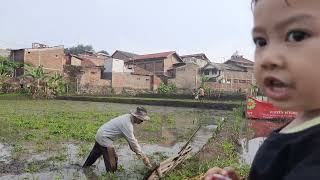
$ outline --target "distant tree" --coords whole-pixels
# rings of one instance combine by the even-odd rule
[[[72,54],[76,55],[84,53],[87,51],[94,51],[93,47],[90,45],[84,45],[80,44],[78,45],[73,47],[67,48],[65,48],[65,53],[68,54]]]
[[[107,51],[103,50],[102,50],[97,53],[103,53],[107,55],[109,55],[109,53]]]

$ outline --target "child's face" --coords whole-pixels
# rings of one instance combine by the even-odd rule
[[[255,76],[258,84],[264,91],[274,105],[280,108],[299,111],[306,111],[320,108],[320,0],[288,0],[289,5],[283,0],[259,0],[254,9],[254,22],[253,37],[256,45],[255,56]]]

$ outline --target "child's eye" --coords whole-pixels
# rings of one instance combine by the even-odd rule
[[[310,34],[307,33],[303,31],[297,30],[289,32],[288,33],[286,39],[286,41],[293,42],[299,42],[304,40],[309,37],[310,37]]]
[[[261,37],[257,37],[253,39],[254,43],[255,43],[256,47],[263,47],[267,45],[267,43],[266,39],[265,39]]]

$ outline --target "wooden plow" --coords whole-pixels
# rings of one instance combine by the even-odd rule
[[[154,166],[148,171],[144,177],[144,180],[154,180],[159,179],[165,175],[167,173],[172,170],[177,166],[183,162],[188,156],[192,149],[190,143],[192,139],[196,134],[200,128],[202,126],[199,126],[192,135],[189,139],[180,150],[177,155],[171,157],[165,160]]]

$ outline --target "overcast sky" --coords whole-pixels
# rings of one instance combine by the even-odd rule
[[[51,46],[60,45],[67,47],[74,46],[78,44],[91,44],[95,50],[105,50],[112,54],[115,50],[122,50],[142,54],[155,53],[165,51],[175,51],[180,55],[196,53],[204,53],[213,61],[218,62],[228,58],[236,51],[252,60],[254,47],[251,39],[252,15],[250,4],[250,0],[1,0],[0,7],[0,48],[24,48],[31,47],[31,42],[41,42]]]

